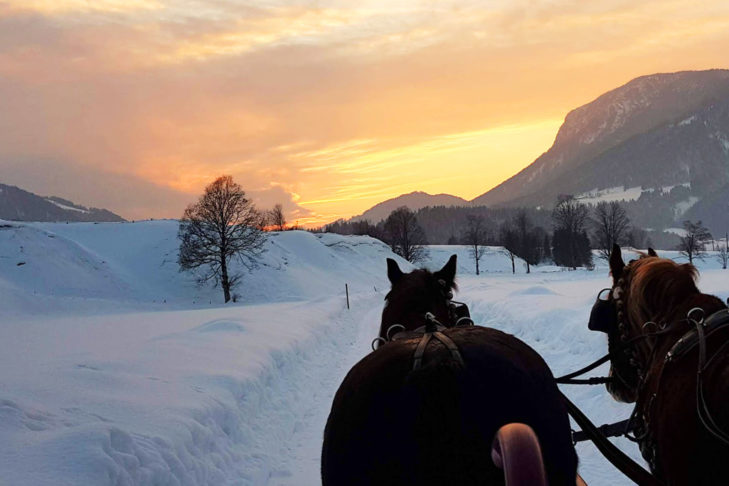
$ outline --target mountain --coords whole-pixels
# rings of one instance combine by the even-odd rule
[[[454,196],[446,194],[441,194],[433,195],[423,192],[418,191],[407,194],[404,194],[377,204],[363,213],[350,219],[353,222],[366,220],[375,223],[387,218],[391,212],[399,207],[406,206],[414,211],[429,206],[469,206],[470,204],[467,200]]]
[[[702,200],[712,200],[726,208],[729,201],[719,196],[729,194],[729,70],[708,70],[649,75],[638,78],[568,113],[551,148],[519,173],[472,201],[473,205],[508,206],[552,206],[559,195],[569,194],[585,198],[587,202],[610,199],[619,200],[622,195],[634,203],[631,208],[638,218],[648,223],[660,217],[666,225],[687,215],[701,217]]]
[[[58,221],[91,222],[120,222],[125,220],[114,213],[105,209],[89,208],[75,204],[70,201],[57,197],[42,197],[13,186],[0,184],[0,219],[22,221],[42,221],[49,222]]]

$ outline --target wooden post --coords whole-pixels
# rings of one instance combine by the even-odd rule
[[[348,285],[349,284],[345,283],[345,291],[346,295],[347,309],[350,309],[349,296],[348,289]]]

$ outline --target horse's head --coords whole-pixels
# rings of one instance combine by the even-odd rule
[[[606,300],[598,299],[591,315],[590,329],[605,332],[608,336],[608,349],[612,355],[610,375],[613,379],[606,387],[616,400],[630,403],[635,401],[652,352],[653,341],[642,336],[655,332],[666,323],[677,304],[699,290],[695,287],[696,269],[692,265],[676,263],[669,259],[659,258],[653,249],[626,264],[623,260],[620,247],[614,244],[609,261],[613,284]]]
[[[380,337],[387,338],[386,334],[389,327],[395,324],[400,324],[407,330],[413,330],[426,325],[426,313],[432,313],[438,321],[447,326],[454,325],[450,304],[454,289],[456,289],[455,279],[456,269],[456,255],[452,255],[443,268],[433,273],[425,269],[420,269],[407,273],[403,273],[394,259],[387,259],[387,274],[391,284],[391,289],[385,298],[386,302],[382,317],[380,332]]]

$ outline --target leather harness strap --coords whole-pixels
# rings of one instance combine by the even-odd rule
[[[465,364],[456,344],[446,335],[439,331],[435,331],[433,332],[426,332],[421,338],[413,356],[413,370],[417,370],[421,368],[424,354],[427,347],[432,337],[439,341],[450,351],[452,358],[464,366]]]
[[[420,340],[415,351],[414,356],[413,370],[417,370],[421,368],[422,360],[426,347],[433,335],[432,333],[425,333]]]
[[[677,341],[666,355],[665,360],[669,361],[677,359],[684,355],[699,344],[701,340],[697,328],[692,328]],[[702,324],[704,335],[704,339],[707,338],[715,332],[725,327],[729,326],[729,309],[723,309],[709,316]]]

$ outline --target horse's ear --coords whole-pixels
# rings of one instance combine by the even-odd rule
[[[454,281],[455,281],[456,267],[457,256],[455,254],[450,257],[448,261],[443,268],[435,273],[436,278],[444,280],[449,287],[453,287]]]
[[[656,257],[658,256],[656,252],[653,248],[648,248],[648,255],[652,257]]]
[[[400,269],[396,261],[390,258],[387,258],[387,274],[388,278],[393,285],[403,276],[403,272]]]
[[[626,266],[622,258],[621,250],[618,244],[614,244],[611,252],[609,261],[612,278],[617,281],[622,276],[623,268]]]

